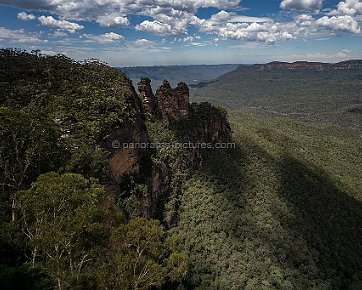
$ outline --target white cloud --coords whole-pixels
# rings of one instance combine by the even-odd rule
[[[102,27],[115,28],[123,26],[129,25],[130,23],[127,17],[120,16],[116,14],[110,14],[112,15],[101,16],[97,18],[96,22],[100,24]]]
[[[231,17],[230,22],[247,22],[251,23],[253,22],[260,23],[267,22],[271,22],[272,20],[271,18],[263,17],[253,17],[240,15],[236,15]]]
[[[17,14],[17,18],[20,20],[25,21],[34,20],[37,18],[32,14],[28,14],[25,12],[21,12]]]
[[[65,32],[58,29],[59,30],[54,31],[54,32],[49,34],[49,36],[59,38],[63,38],[68,36],[69,35]]]
[[[260,24],[255,22],[250,24],[244,23],[228,23],[219,28],[217,32],[219,39],[234,39],[241,40],[254,41],[269,42],[269,43],[282,40],[288,40],[296,38],[292,34],[287,31],[283,31],[279,25],[279,24],[270,23]]]
[[[219,13],[212,15],[209,21],[218,22],[226,22],[237,23],[246,22],[250,23],[257,22],[255,23],[271,22],[272,20],[271,18],[265,17],[254,17],[242,15],[238,15],[235,13],[230,13],[223,10],[222,9]]]
[[[117,15],[121,17],[128,14],[147,14],[146,10],[155,9],[172,9],[175,11],[179,11],[192,14],[195,14],[198,8],[202,8],[213,7],[221,9],[236,7],[240,4],[240,0],[154,0],[106,0],[102,1],[98,0],[80,0],[76,1],[64,0],[35,0],[31,1],[23,0],[0,0],[0,4],[10,5],[22,8],[44,10],[55,13],[67,19],[84,20],[96,21],[101,17],[106,17],[109,15]]]
[[[362,5],[361,0],[343,0],[329,13],[323,12],[325,16],[318,19],[316,14],[309,10],[321,10],[324,0],[279,0],[281,9],[307,10],[303,12],[299,11],[293,20],[279,22],[268,17],[255,17],[243,15],[240,9],[236,12],[241,0],[92,0],[35,0],[31,1],[25,0],[0,0],[0,4],[9,4],[26,9],[36,9],[53,13],[60,17],[42,16],[38,18],[41,24],[57,28],[60,32],[54,32],[52,36],[61,37],[61,33],[68,32],[73,33],[85,27],[75,22],[84,20],[94,22],[104,27],[113,28],[130,25],[129,15],[139,15],[148,17],[133,28],[138,31],[143,31],[162,36],[175,36],[178,42],[197,43],[189,28],[194,27],[200,31],[211,35],[219,40],[234,39],[246,42],[262,42],[271,43],[279,41],[309,37],[331,35],[331,31],[342,31],[350,33],[357,33],[361,30],[357,21],[362,20]],[[214,7],[221,11],[213,15],[208,19],[201,19],[196,16],[198,8]],[[100,39],[101,35],[88,34],[89,37],[83,36],[90,41],[110,42],[109,36]],[[17,16],[21,19],[28,20],[36,16],[22,12]]]
[[[360,32],[360,28],[358,22],[352,17],[348,15],[345,15],[341,16],[333,16],[331,17],[325,16],[317,20],[316,23],[319,26],[329,29],[333,30],[338,31],[338,30],[352,33],[358,33]]]
[[[347,49],[343,49],[339,52],[338,53],[339,55],[345,57],[350,57],[352,54],[352,50]]]
[[[120,41],[124,40],[124,38],[123,36],[113,32],[108,32],[110,33],[100,34],[102,35],[84,34],[82,37],[89,39],[89,40],[101,43],[111,43]]]
[[[280,5],[280,8],[285,9],[305,10],[306,9],[318,10],[322,8],[323,2],[323,0],[283,0]]]
[[[28,33],[23,29],[16,30],[4,28],[5,27],[0,27],[0,42],[4,41],[12,43],[36,43],[47,42],[38,38],[40,37],[36,34],[32,34]]]
[[[55,27],[60,29],[65,30],[71,33],[73,33],[77,30],[80,30],[84,28],[85,27],[76,23],[71,22],[64,20],[57,20],[55,19],[51,16],[45,17],[47,16],[41,16],[37,18],[41,24],[42,25],[51,27]]]
[[[200,31],[212,34],[216,34],[218,40],[234,39],[238,40],[267,42],[270,43],[280,40],[288,40],[296,38],[293,34],[284,29],[285,27],[278,23],[273,23],[272,19],[268,18],[261,18],[236,15],[225,11],[220,11],[218,14],[212,15],[209,19],[201,21],[199,25]]]
[[[153,48],[155,47],[154,42],[146,39],[140,39],[136,41],[133,44],[133,46],[140,47]]]
[[[136,30],[143,30],[148,31],[155,34],[162,35],[175,35],[186,34],[187,30],[190,25],[194,25],[200,22],[200,19],[194,15],[195,11],[191,11],[191,12],[186,9],[178,10],[172,7],[162,7],[159,6],[147,8],[140,13],[146,16],[152,17],[155,20],[151,21],[147,20],[136,26]]]
[[[132,14],[136,14],[150,17],[152,18],[136,26],[138,30],[143,30],[162,35],[171,35],[186,34],[189,27],[200,21],[196,16],[197,9],[201,8],[214,7],[220,9],[226,9],[238,7],[240,0],[142,0],[80,0],[76,1],[64,0],[35,0],[31,1],[21,0],[0,0],[0,4],[7,4],[28,9],[36,9],[50,12],[59,15],[60,19],[75,20],[81,21],[83,20],[96,22],[105,27],[118,27],[130,24],[127,15]]]
[[[301,27],[309,27],[313,26],[315,22],[314,18],[310,15],[304,14],[300,15],[298,15],[295,19],[297,25]]]
[[[351,15],[349,16],[361,15],[362,13],[362,2],[358,0],[344,0],[346,1],[341,1],[337,6],[337,10],[333,10],[333,11],[328,14],[330,15]]]
[[[154,34],[163,35],[173,35],[177,34],[177,33],[173,31],[171,25],[157,21],[150,21],[146,20],[139,24],[134,28],[137,30],[142,30],[147,31]]]
[[[227,21],[230,20],[231,16],[230,13],[227,12],[223,10],[221,10],[221,11],[216,14],[215,14],[210,17],[210,21],[221,22]]]
[[[191,36],[187,36],[183,38],[180,38],[176,41],[181,42],[193,42],[194,40],[198,40],[202,38],[198,35],[191,35],[193,36],[189,35]]]

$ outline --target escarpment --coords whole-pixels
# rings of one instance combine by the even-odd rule
[[[243,65],[238,68],[240,70],[247,70],[272,71],[276,70],[303,71],[316,71],[320,72],[340,70],[357,70],[362,68],[362,60],[347,60],[349,61],[344,61],[333,64],[329,63],[316,62],[300,61],[292,62],[294,63],[276,61],[265,64],[256,64],[251,66],[247,66]]]
[[[198,104],[189,102],[189,89],[185,83],[179,83],[174,89],[166,79],[161,86],[153,93],[150,79],[144,78],[138,84],[139,94],[135,96],[134,106],[138,113],[134,119],[134,123],[125,122],[114,128],[111,134],[106,137],[107,150],[111,152],[110,161],[111,169],[121,209],[126,210],[128,215],[139,215],[149,218],[162,218],[160,214],[168,199],[168,195],[175,191],[176,183],[176,170],[185,172],[190,175],[203,161],[213,144],[231,142],[231,130],[227,118],[226,112],[205,102]],[[172,158],[165,153],[165,148],[158,148],[159,144],[150,137],[146,124],[150,126],[157,126],[158,130],[168,132],[177,139],[163,140],[170,151],[177,152]],[[161,156],[159,162],[154,161],[155,156]],[[168,223],[173,224],[169,219]],[[140,108],[136,105],[140,103]]]

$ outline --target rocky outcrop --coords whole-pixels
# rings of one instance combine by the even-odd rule
[[[144,121],[146,119],[152,122],[158,122],[169,128],[184,128],[179,132],[183,136],[181,142],[194,144],[189,149],[188,160],[182,160],[190,172],[199,167],[206,155],[202,147],[197,146],[197,144],[212,144],[231,141],[231,130],[227,119],[226,112],[205,102],[200,104],[189,104],[189,89],[185,83],[179,83],[174,90],[166,79],[155,94],[152,93],[151,81],[146,78],[140,81],[138,85],[138,99],[134,101],[133,108],[136,113],[133,123],[125,122],[113,129],[112,133],[107,136],[106,147],[111,153],[110,164],[115,184],[119,191],[117,195],[125,199],[129,198],[131,194],[136,194],[136,213],[147,218],[155,218],[159,217],[160,208],[172,186],[172,169],[166,163],[156,165],[152,163],[150,150],[135,146],[126,147],[122,144],[148,144],[150,140]]]
[[[186,83],[182,82],[177,85],[178,86],[174,89],[174,93],[178,102],[178,108],[179,118],[184,119],[188,118],[189,116],[190,105],[189,102],[189,89]]]
[[[186,84],[181,81],[174,90],[168,81],[164,80],[162,85],[157,90],[155,96],[152,94],[151,81],[147,78],[143,78],[138,84],[139,97],[143,106],[143,110],[148,120],[160,120],[167,125],[172,121],[186,119],[189,117],[189,90]]]
[[[190,119],[196,120],[189,130],[188,136],[190,140],[194,143],[231,143],[231,130],[230,125],[227,118],[227,112],[223,109],[214,107],[210,103],[206,102],[199,103],[193,103],[191,106]]]
[[[166,79],[160,87],[156,92],[156,97],[161,114],[161,117],[164,122],[164,123],[169,124],[170,121],[179,117],[178,102],[173,89],[172,88],[170,84]]]
[[[152,81],[148,78],[143,78],[138,84],[138,86],[139,96],[143,106],[143,110],[145,115],[149,119],[157,114],[157,104],[156,99],[152,91],[151,82]]]

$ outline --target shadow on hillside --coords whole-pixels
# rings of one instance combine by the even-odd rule
[[[226,187],[230,191],[224,191],[224,193],[228,199],[231,199],[235,201],[235,197],[232,194],[233,190],[240,190],[240,185],[242,184],[245,190],[255,186],[252,178],[247,174],[245,169],[249,166],[250,162],[247,151],[243,148],[237,145],[234,149],[221,150],[217,150],[213,151],[208,154],[205,162],[202,166],[200,170],[212,178],[211,179],[215,178],[220,186],[221,187]],[[241,205],[242,199],[238,199],[234,205],[239,206]]]
[[[233,232],[233,239],[240,244],[242,251],[243,243],[245,238],[253,242],[255,251],[265,247],[270,252],[266,255],[263,250],[258,259],[271,259],[273,266],[283,269],[286,274],[283,279],[288,280],[289,286],[310,288],[313,283],[318,283],[316,287],[325,287],[331,289],[361,289],[362,239],[362,203],[354,199],[336,185],[334,181],[321,169],[296,159],[286,152],[282,158],[277,159],[255,143],[250,143],[251,151],[274,171],[279,180],[274,194],[275,201],[263,199],[269,195],[258,196],[258,191],[254,191],[254,208],[259,203],[269,204],[268,210],[280,224],[283,229],[266,227],[255,220],[254,212],[250,212],[247,220],[243,221],[236,217],[238,213],[234,212],[235,218],[231,218],[229,229],[239,228],[238,232]],[[234,187],[235,191],[225,190],[223,194],[233,206],[243,210],[245,202],[245,196],[258,182],[258,178],[269,178],[264,174],[251,176],[245,171],[254,161],[247,155],[251,152],[240,147],[228,152],[217,152],[211,155],[209,159],[202,169],[209,177],[227,185],[228,190]],[[257,261],[261,266],[250,265],[250,267],[260,267],[259,273],[268,277],[274,275],[269,268],[263,268],[264,262]],[[282,210],[283,204],[287,204],[287,209]],[[284,282],[279,283],[272,284],[276,287]],[[235,192],[241,194],[235,197]],[[290,272],[293,277],[287,277]],[[240,223],[244,224],[240,230]],[[284,214],[289,211],[293,214]]]
[[[286,199],[294,208],[295,220],[287,220],[282,216],[278,217],[291,233],[302,235],[310,250],[318,253],[318,261],[317,265],[322,279],[335,278],[339,277],[339,288],[344,289],[361,289],[362,284],[357,285],[357,277],[362,274],[362,204],[337,187],[333,181],[323,170],[304,163],[286,154],[280,163],[281,181],[280,195]],[[359,277],[359,283],[362,283],[362,277]]]

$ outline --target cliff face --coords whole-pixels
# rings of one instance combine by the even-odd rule
[[[157,111],[157,106],[156,99],[152,91],[151,82],[151,80],[147,78],[143,78],[138,84],[138,88],[140,100],[142,100],[143,110],[143,111],[146,116],[146,118],[150,118],[150,116],[156,115]]]
[[[134,96],[133,107],[136,113],[133,123],[125,122],[113,129],[106,139],[106,148],[111,153],[110,162],[114,183],[115,195],[124,198],[130,198],[130,194],[136,194],[135,213],[147,218],[158,217],[158,211],[167,197],[168,192],[172,189],[172,168],[166,164],[153,164],[151,160],[152,149],[141,149],[139,144],[150,144],[151,141],[145,124],[145,120],[158,123],[166,129],[175,128],[182,128],[182,138],[179,142],[195,144],[208,143],[212,144],[231,141],[231,130],[225,112],[212,106],[208,103],[194,104],[189,104],[189,89],[185,83],[179,83],[175,89],[170,86],[169,82],[165,80],[159,89],[153,94],[149,79],[142,79],[138,85],[139,94]],[[187,164],[187,168],[190,172],[199,167],[206,155],[205,150],[194,145],[188,152],[188,160],[181,160]],[[132,145],[124,146],[123,142]]]
[[[164,80],[163,84],[160,87],[156,92],[156,98],[161,114],[161,119],[165,124],[169,124],[171,122],[175,120],[180,120],[189,118],[189,89],[185,83],[179,83],[175,89],[172,88],[167,80]],[[140,96],[142,99],[142,95],[140,91]],[[145,80],[141,80],[141,84],[142,82]]]

